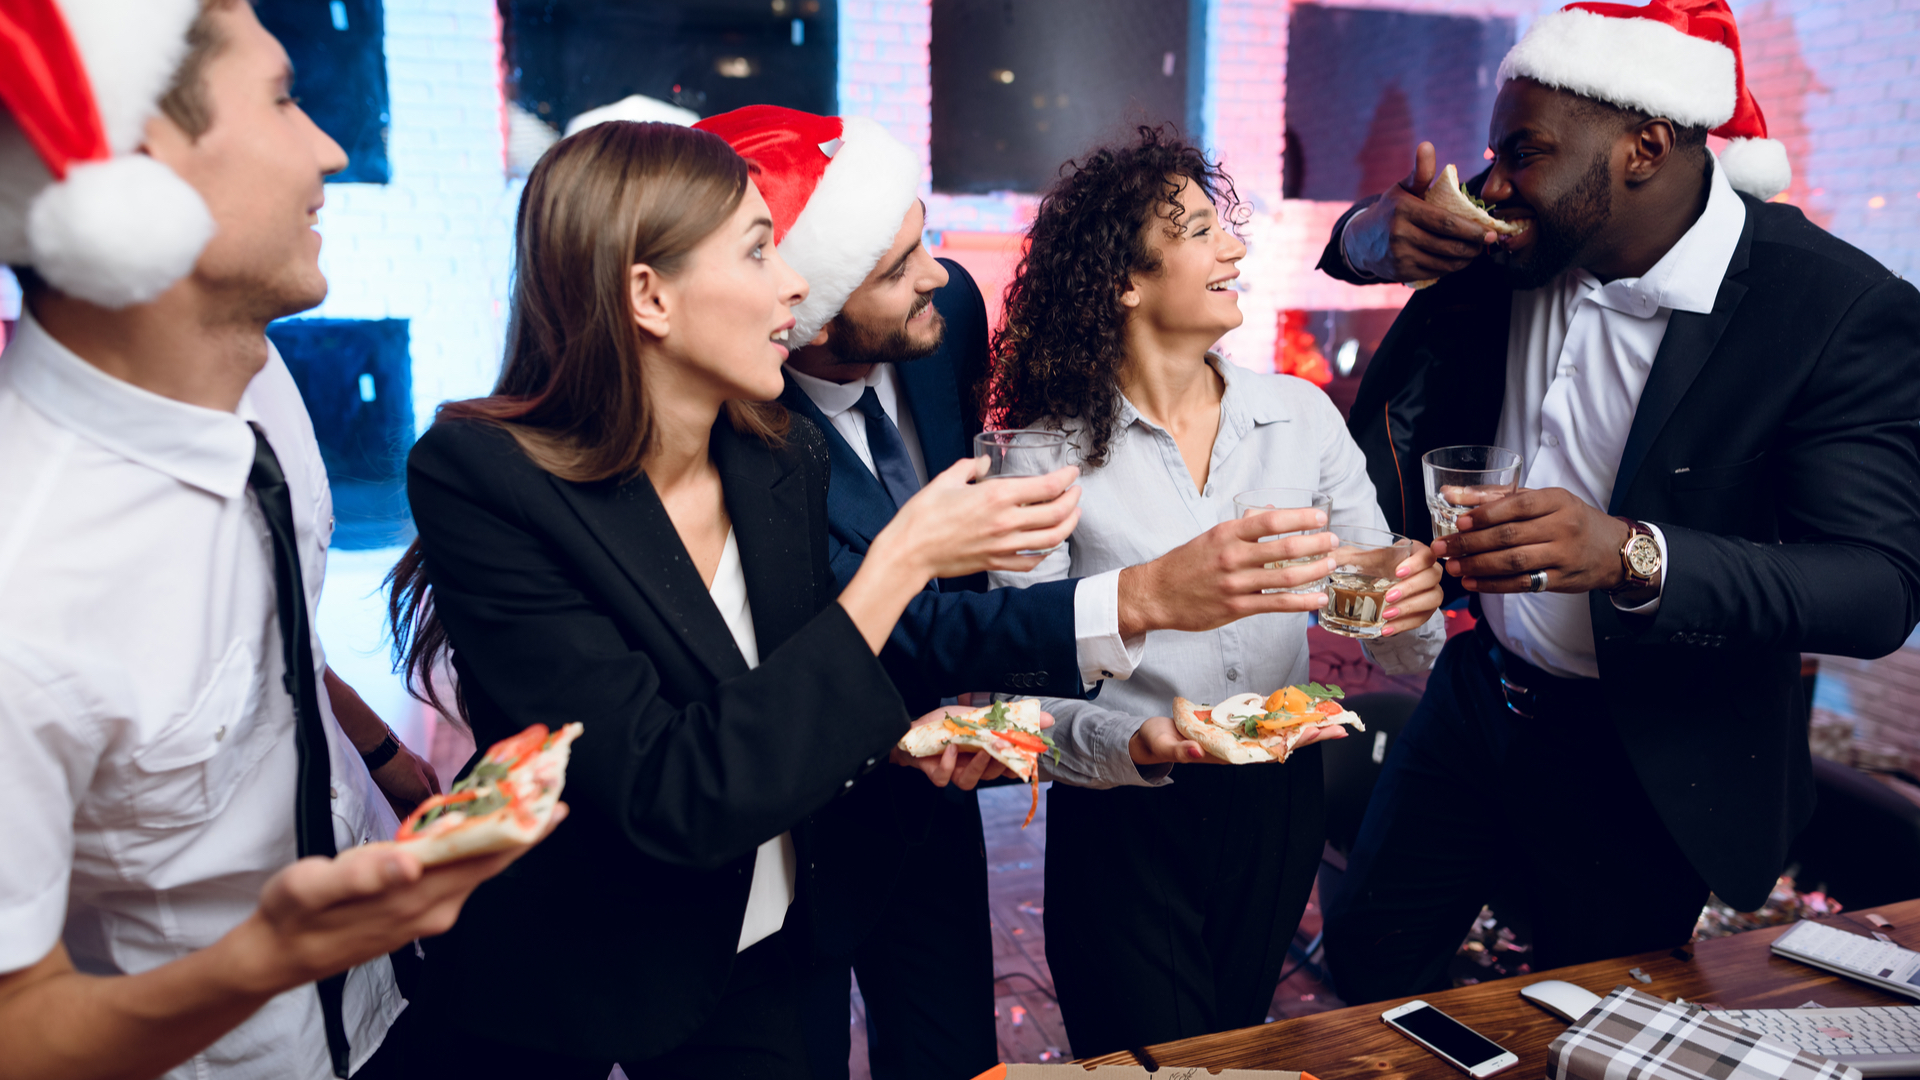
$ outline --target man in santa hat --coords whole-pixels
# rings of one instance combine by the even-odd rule
[[[1876,657],[1899,648],[1920,619],[1920,294],[1881,265],[1770,198],[1788,186],[1789,164],[1743,81],[1737,28],[1724,0],[1658,0],[1646,7],[1581,2],[1539,19],[1503,61],[1489,132],[1492,165],[1468,185],[1498,217],[1527,227],[1505,239],[1422,199],[1436,168],[1426,144],[1408,181],[1358,205],[1337,224],[1320,268],[1347,282],[1439,280],[1410,299],[1370,364],[1350,416],[1393,527],[1424,539],[1430,530],[1418,461],[1429,449],[1458,444],[1499,444],[1525,455],[1524,492],[1467,513],[1434,547],[1481,621],[1444,650],[1420,707],[1387,759],[1327,925],[1328,954],[1342,998],[1357,1003],[1444,987],[1454,949],[1483,904],[1532,928],[1534,970],[1684,944],[1710,889],[1740,910],[1764,903],[1814,802],[1800,652]]]
[[[432,781],[325,665],[313,627],[331,522],[324,467],[297,388],[265,336],[267,322],[315,306],[326,294],[313,227],[325,176],[345,166],[344,154],[292,101],[287,56],[242,0],[12,0],[0,7],[0,258],[14,267],[27,293],[19,333],[0,357],[0,809],[8,844],[0,869],[0,1022],[9,1077],[299,1078],[409,1076],[392,1024],[404,1006],[387,953],[448,928],[469,893],[519,852],[424,871],[413,857],[367,843],[393,835],[395,802],[418,801]]]
[[[785,404],[826,433],[833,471],[828,505],[834,573],[844,585],[856,572],[871,540],[927,478],[972,453],[971,438],[983,427],[974,391],[987,369],[989,330],[981,291],[959,263],[934,257],[922,244],[921,158],[870,119],[827,117],[755,105],[701,121],[755,165],[754,178],[774,215],[780,255],[810,282],[809,297],[797,309]],[[815,819],[826,865],[815,872],[823,890],[808,919],[813,953],[807,1008],[810,1064],[820,1080],[847,1076],[849,967],[857,974],[867,1014],[870,1068],[876,1080],[970,1078],[997,1062],[984,840],[974,786],[1001,771],[986,754],[954,761],[921,760],[937,789],[901,769],[886,777],[898,812],[880,821],[854,812],[845,798]],[[911,712],[926,712],[966,692],[994,691],[1022,696],[1087,697],[1106,679],[1126,678],[1142,659],[1149,629],[1204,630],[1283,605],[1244,573],[1271,558],[1231,522],[1134,571],[988,592],[985,577],[935,581],[909,605],[881,656]],[[1088,787],[1163,784],[1172,764],[1204,756],[1166,717],[1153,717],[1130,730],[1053,730],[1065,753],[1042,767]]]

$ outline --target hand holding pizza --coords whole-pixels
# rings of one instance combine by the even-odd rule
[[[1008,775],[1009,771],[1006,765],[984,750],[963,747],[949,742],[939,753],[929,756],[915,756],[896,744],[889,757],[894,764],[919,770],[937,787],[945,787],[950,783],[962,790],[973,790],[978,784]],[[943,722],[950,717],[966,717],[974,711],[968,706],[943,706],[913,721],[914,728]],[[1036,726],[1043,729],[1053,725],[1054,719],[1050,713],[1039,712]]]
[[[328,858],[316,856],[300,860],[268,879],[256,912],[214,947],[232,952],[224,968],[246,990],[269,995],[309,983],[384,955],[415,939],[443,934],[452,927],[465,901],[475,888],[505,869],[548,835],[568,814],[564,803],[556,805],[543,830],[531,840],[507,849],[425,869],[412,854],[391,843],[367,844]]]

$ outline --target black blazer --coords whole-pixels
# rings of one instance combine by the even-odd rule
[[[1670,831],[1713,890],[1740,910],[1761,905],[1812,809],[1813,793],[1799,655],[1803,651],[1875,658],[1901,647],[1920,614],[1920,292],[1866,255],[1808,222],[1797,208],[1743,197],[1747,219],[1711,314],[1674,312],[1636,411],[1607,512],[1657,523],[1667,539],[1669,564],[1658,614],[1640,618],[1619,612],[1603,593],[1589,595],[1603,693],[1637,773]],[[1430,448],[1492,442],[1502,407],[1512,293],[1498,267],[1484,257],[1411,298],[1371,360],[1349,422],[1393,528],[1424,540],[1430,533],[1418,460]],[[1320,267],[1357,283],[1330,241]]]
[[[913,713],[934,709],[942,699],[972,690],[1074,698],[1086,696],[1079,672],[1073,610],[1075,579],[989,592],[986,574],[933,581],[910,602],[881,656]],[[941,259],[951,278],[932,301],[947,325],[941,349],[926,357],[895,365],[930,477],[972,454],[972,437],[983,430],[973,391],[987,370],[988,330],[983,296],[968,272],[955,261]],[[827,437],[833,482],[828,498],[831,568],[842,588],[857,572],[874,537],[888,524],[897,509],[883,486],[790,376],[781,402],[814,422]]]
[[[574,748],[565,795],[573,814],[548,840],[473,895],[452,933],[428,943],[428,986],[460,1024],[499,1040],[586,1057],[627,1060],[650,1058],[684,1041],[710,1012],[731,971],[757,845],[792,829],[799,859],[801,896],[832,909],[861,883],[820,869],[845,850],[856,864],[879,842],[808,822],[826,806],[883,833],[902,827],[888,802],[887,770],[872,771],[907,727],[907,714],[890,680],[841,606],[826,562],[826,449],[816,429],[797,417],[784,449],[735,434],[723,417],[711,438],[747,581],[761,664],[750,672],[648,480],[576,485],[543,472],[501,430],[471,421],[439,421],[418,441],[409,459],[409,493],[437,612],[450,638],[480,748],[534,723],[586,725]]]

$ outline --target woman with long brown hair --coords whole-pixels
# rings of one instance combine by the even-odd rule
[[[830,906],[833,829],[812,820],[831,801],[836,816],[910,837],[914,824],[890,813],[888,750],[910,723],[876,655],[907,602],[930,578],[1033,565],[1015,552],[1057,544],[1077,522],[1071,470],[1015,484],[970,485],[972,461],[936,476],[875,540],[861,571],[837,597],[827,563],[826,448],[818,430],[766,403],[781,393],[787,331],[807,285],[778,259],[770,214],[744,163],[718,136],[670,125],[609,122],[562,140],[534,168],[521,202],[512,318],[504,368],[493,396],[446,405],[409,458],[409,495],[420,537],[394,572],[393,621],[410,677],[427,688],[434,665],[450,658],[458,702],[481,747],[532,724],[584,723],[566,786],[572,816],[520,871],[472,897],[457,933],[426,943],[422,1069],[603,1080],[616,1060],[633,1076],[804,1077],[785,939],[806,921],[790,904]]]
[[[995,573],[996,586],[1102,573],[1154,573],[1155,560],[1215,528],[1243,529],[1233,498],[1251,489],[1281,487],[1328,493],[1332,508],[1269,511],[1247,539],[1333,524],[1385,527],[1363,459],[1326,394],[1305,380],[1238,369],[1210,349],[1243,320],[1234,286],[1246,248],[1236,234],[1232,180],[1191,144],[1164,130],[1144,127],[1131,144],[1100,148],[1068,166],[1042,201],[1009,294],[985,401],[1009,426],[1063,429],[1085,472],[1082,523],[1069,543],[1033,573]],[[1093,789],[1056,781],[1048,792],[1047,954],[1074,1053],[1083,1056],[1261,1023],[1323,850],[1320,751],[1308,746],[1282,764],[1214,765],[1189,741],[1186,759],[1153,785]],[[1307,616],[1327,601],[1324,592],[1271,595],[1280,608],[1240,619],[1145,633],[1143,658],[1127,681],[1109,683],[1096,702],[1048,702],[1066,742],[1105,742],[1098,729],[1123,732],[1164,720],[1175,695],[1210,703],[1308,681]],[[1387,595],[1388,636],[1370,649],[1389,670],[1423,670],[1439,650],[1440,571],[1420,547]],[[1241,574],[1253,589],[1278,590],[1312,583],[1332,570],[1330,558],[1269,570],[1256,558]],[[1335,542],[1325,532],[1271,541],[1265,565],[1328,554]]]

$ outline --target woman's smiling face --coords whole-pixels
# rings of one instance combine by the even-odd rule
[[[807,296],[808,284],[780,258],[774,244],[771,215],[757,187],[749,182],[732,217],[695,246],[681,272],[660,286],[672,299],[671,327],[661,343],[684,379],[707,386],[718,400],[770,401],[785,388],[781,368],[789,353],[788,332],[795,322],[790,310]]]
[[[1145,226],[1145,240],[1161,265],[1157,272],[1134,278],[1127,298],[1134,300],[1132,318],[1143,322],[1160,334],[1209,334],[1211,342],[1244,322],[1233,283],[1239,274],[1237,264],[1248,251],[1223,221],[1202,186],[1186,176],[1169,177],[1169,185],[1177,185],[1177,199],[1181,209],[1177,220],[1170,218],[1171,207],[1163,203]]]

